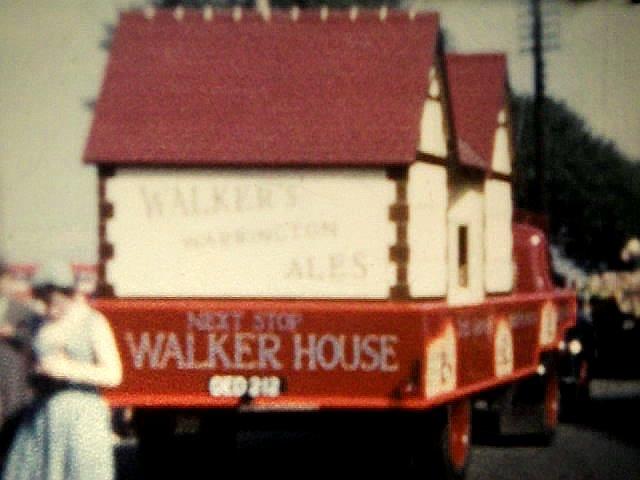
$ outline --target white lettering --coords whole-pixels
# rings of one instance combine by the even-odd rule
[[[169,333],[166,340],[164,352],[161,358],[158,368],[162,369],[166,368],[170,360],[175,360],[176,368],[181,369],[185,368],[185,364],[184,357],[180,344],[175,333]]]
[[[393,372],[398,370],[398,366],[395,362],[396,353],[394,349],[394,345],[398,342],[397,336],[393,335],[382,335],[380,340],[381,348],[381,371],[386,372]]]
[[[211,332],[222,331],[226,332],[232,330],[237,331],[241,329],[243,316],[242,312],[234,311],[189,311],[187,314],[187,328],[190,330],[207,331]]]
[[[380,365],[380,359],[378,354],[371,345],[372,342],[378,342],[377,336],[373,335],[366,335],[362,343],[362,348],[365,355],[369,356],[372,362],[365,363],[361,361],[361,369],[364,371],[373,371],[379,369]]]
[[[319,338],[316,348],[316,354],[319,365],[325,370],[334,370],[340,361],[342,354],[337,338],[333,335],[326,334]],[[328,352],[326,346],[329,346]]]
[[[223,347],[229,335],[223,334],[219,336],[216,334],[209,334],[208,337],[209,342],[208,355],[208,366],[213,369],[217,368],[218,363],[218,359],[222,362],[222,367],[226,369],[231,368],[231,362]]]
[[[251,360],[247,360],[247,357],[252,358],[253,354],[252,343],[255,343],[255,334],[251,333],[236,333],[234,340],[234,354],[235,368],[248,370],[255,369],[256,362]]]
[[[277,358],[277,354],[281,346],[281,341],[279,336],[274,334],[260,334],[258,337],[258,368],[262,370],[269,368],[276,370],[282,370],[282,365]]]
[[[399,341],[396,335],[381,335],[369,334],[362,337],[356,334],[349,336],[343,334],[339,335],[325,334],[318,338],[315,334],[306,334],[306,339],[300,334],[295,334],[293,343],[294,351],[294,369],[314,371],[319,367],[327,371],[333,371],[339,366],[342,370],[350,372],[359,370],[366,372],[380,371],[385,372],[394,372],[399,368],[397,364],[395,346]]]
[[[137,369],[142,369],[145,365],[145,359],[148,359],[149,367],[153,369],[157,369],[164,341],[164,333],[159,333],[155,335],[155,341],[152,349],[150,335],[147,331],[141,334],[139,342],[136,344],[133,333],[127,332],[125,336],[127,344],[128,344],[130,353],[133,358],[134,366]]]
[[[265,332],[201,333],[190,331],[184,332],[142,332],[138,336],[130,331],[124,334],[134,368],[138,370],[145,368],[156,369],[174,368],[180,370],[243,370],[278,371],[289,368],[299,371],[333,371],[337,369],[347,372],[394,372],[398,370],[397,353],[398,336],[388,334],[333,334],[297,333],[283,337],[279,332]],[[296,324],[284,317],[258,317],[258,323],[264,322],[264,329],[287,330]],[[287,363],[279,356],[285,339],[290,347],[292,356]]]
[[[315,354],[316,350],[316,335],[313,334],[307,335],[308,342],[307,347],[304,347],[302,343],[302,334],[294,334],[294,366],[295,370],[303,370],[303,357],[307,357],[307,362],[305,370],[309,370],[311,371],[316,370],[316,358]]]
[[[347,362],[347,351],[346,340],[345,335],[340,335],[339,339],[340,343],[340,347],[343,354],[340,359],[340,364],[342,369],[349,372],[357,370],[360,363],[360,354],[361,350],[360,346],[361,344],[359,335],[354,335],[352,338],[352,357],[351,362]]]
[[[186,333],[186,363],[184,368],[189,369],[195,369],[195,341],[193,333]]]

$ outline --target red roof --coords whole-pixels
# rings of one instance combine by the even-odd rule
[[[391,11],[383,23],[375,11],[362,11],[354,22],[347,13],[331,11],[327,20],[322,22],[318,11],[302,11],[295,23],[286,12],[275,12],[268,23],[253,12],[245,12],[241,20],[235,23],[229,12],[217,12],[211,21],[205,20],[201,11],[187,9],[182,20],[176,20],[171,11],[160,11],[150,20],[137,11],[121,14],[85,154],[85,160],[93,163],[187,165],[380,165],[405,164],[415,159],[421,113],[427,90],[428,73],[434,57],[438,26],[437,14],[418,14],[412,21],[406,13]]]
[[[506,59],[503,54],[447,54],[446,64],[452,113],[452,119],[457,140],[458,160],[464,165],[490,171],[495,132],[498,125],[498,115],[505,105],[507,81]]]

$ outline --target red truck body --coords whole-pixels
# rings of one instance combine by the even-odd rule
[[[518,294],[496,297],[476,306],[452,307],[440,302],[311,301],[179,300],[136,300],[108,299],[96,301],[96,306],[111,320],[125,367],[124,383],[106,396],[116,406],[215,406],[276,409],[365,408],[422,409],[476,393],[535,373],[543,352],[556,349],[566,330],[575,323],[575,299],[573,293],[551,291],[534,294]],[[429,396],[425,377],[429,368],[427,350],[429,345],[440,337],[449,324],[455,333],[456,353],[454,365],[455,389]],[[210,381],[215,376],[238,376],[246,379],[276,377],[281,381],[279,391],[249,399],[246,391],[210,392]],[[496,325],[506,321],[512,333],[513,368],[509,374],[496,375]],[[539,342],[543,308],[552,303],[558,314],[554,341],[546,346]]]
[[[432,478],[463,478],[470,445],[471,400],[538,378],[535,390],[544,434],[556,428],[558,407],[556,357],[567,330],[575,324],[576,302],[573,292],[555,290],[550,279],[546,239],[541,231],[525,225],[512,229],[512,155],[506,60],[503,55],[442,55],[437,14],[381,11],[348,13],[282,12],[269,16],[216,14],[215,27],[195,10],[174,15],[167,11],[122,14],[84,159],[99,166],[99,236],[98,299],[94,304],[111,322],[124,366],[124,383],[105,394],[111,405],[138,409],[138,435],[149,453],[177,432],[175,417],[197,408],[206,427],[208,414],[247,411],[379,410],[429,414],[428,429],[420,422],[403,424],[403,437],[414,438],[416,459],[425,458]],[[299,237],[299,227],[325,225],[328,218],[333,237]],[[331,275],[312,275],[315,257],[320,254]],[[280,226],[296,226],[295,234],[276,239]]]

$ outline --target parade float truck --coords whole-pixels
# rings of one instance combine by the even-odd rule
[[[258,419],[338,415],[345,419],[365,418],[397,428],[394,437],[433,478],[460,478],[468,464],[472,407],[495,411],[524,384],[539,385],[536,398],[540,431],[549,435],[556,425],[558,404],[556,362],[565,330],[575,323],[575,295],[551,287],[544,234],[524,224],[512,231],[512,155],[505,57],[501,55],[444,55],[439,45],[438,15],[408,12],[303,10],[255,13],[237,8],[229,11],[180,9],[123,13],[117,27],[84,158],[98,168],[100,255],[97,307],[110,320],[125,368],[122,385],[104,395],[113,406],[132,408],[141,448],[160,447],[163,440],[181,433],[212,432],[221,435],[243,418]],[[157,463],[172,457],[168,453],[155,456]]]

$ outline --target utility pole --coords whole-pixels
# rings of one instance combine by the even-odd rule
[[[533,63],[534,85],[532,112],[532,138],[534,150],[533,167],[535,177],[530,185],[528,192],[528,208],[538,213],[549,214],[548,195],[545,189],[545,180],[547,173],[545,153],[545,98],[545,53],[560,49],[560,28],[559,7],[554,1],[546,0],[521,0],[521,11],[519,15],[519,27],[522,31],[519,36],[521,54],[532,55]]]
[[[534,190],[532,194],[532,205],[538,213],[548,213],[547,199],[545,185],[545,145],[544,122],[544,113],[545,91],[543,37],[543,26],[541,6],[541,0],[530,0],[530,4],[532,19],[532,41],[534,65],[534,95],[533,116],[535,155],[535,162],[534,169],[535,173]]]

